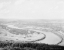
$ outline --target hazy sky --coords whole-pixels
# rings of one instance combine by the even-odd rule
[[[9,19],[64,19],[64,0],[0,0],[0,18],[3,18],[6,19],[4,18]]]

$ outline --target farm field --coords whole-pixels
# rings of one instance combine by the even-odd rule
[[[23,21],[19,20],[21,21],[9,21],[5,22],[5,21],[0,23],[0,45],[3,45],[1,46],[0,46],[2,49],[2,47],[6,48],[11,47],[12,49],[14,45],[15,46],[14,49],[15,47],[19,49],[22,48],[22,47],[19,48],[20,45],[21,47],[23,45],[25,47],[27,45],[34,47],[36,44],[37,49],[38,48],[40,44],[40,47],[42,45],[43,50],[44,48],[49,49],[53,48],[58,49],[63,49],[64,45],[64,30],[63,26],[64,26],[62,22],[60,23],[56,22],[58,23],[55,22],[53,22],[47,21],[48,22],[38,21],[33,21],[35,22],[29,21]],[[5,46],[8,45],[10,46]],[[19,45],[18,47],[18,43]]]
[[[57,44],[58,45],[64,46],[64,42],[63,41],[64,41],[64,37],[63,37],[64,36],[63,33],[59,32],[63,30],[61,29],[62,28],[57,26],[58,26],[50,22],[49,23],[45,23],[43,22],[43,23],[41,23],[41,24],[39,22],[37,23],[38,24],[37,26],[35,23],[26,22],[26,23],[24,22],[24,23],[23,22],[19,25],[19,22],[21,22],[21,21],[18,21],[16,25],[16,21],[15,22],[8,22],[9,23],[3,24],[3,27],[1,23],[1,27],[3,28],[1,29],[2,31],[0,31],[1,33],[3,33],[3,34],[1,34],[2,36],[0,36],[0,38],[2,37],[3,39],[2,40],[5,40],[6,39],[6,40],[15,40],[15,41],[18,41],[19,40],[19,41],[26,41],[26,42],[37,42],[37,43],[46,43],[46,44],[50,44],[50,45],[53,44],[56,45]],[[34,31],[31,33],[31,31]],[[46,24],[48,24],[47,26]],[[56,26],[58,27],[56,28]],[[13,23],[15,23],[13,24]],[[42,25],[40,26],[40,25]],[[22,26],[24,26],[22,27]],[[3,31],[3,30],[5,30]],[[38,23],[39,23],[39,24]],[[40,24],[40,25],[39,25]],[[36,26],[35,26],[36,25]],[[6,35],[6,36],[5,36]]]

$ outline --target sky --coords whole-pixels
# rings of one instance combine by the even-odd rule
[[[64,19],[64,0],[0,0],[0,19]]]

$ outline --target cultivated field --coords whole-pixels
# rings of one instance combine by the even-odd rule
[[[38,21],[40,20],[32,21],[24,21],[18,20],[20,21],[9,21],[3,22],[5,21],[1,22],[0,27],[0,37],[1,41],[10,41],[11,40],[16,41],[20,42],[18,41],[23,42],[28,42],[41,43],[50,44],[51,46],[51,44],[55,45],[59,45],[64,46],[64,30],[63,25],[64,25],[63,21],[58,22],[60,21],[52,21],[50,22],[49,20],[47,21],[48,20],[44,21],[42,20]]]

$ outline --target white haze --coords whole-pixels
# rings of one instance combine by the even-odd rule
[[[64,19],[64,0],[0,0],[0,19]]]

